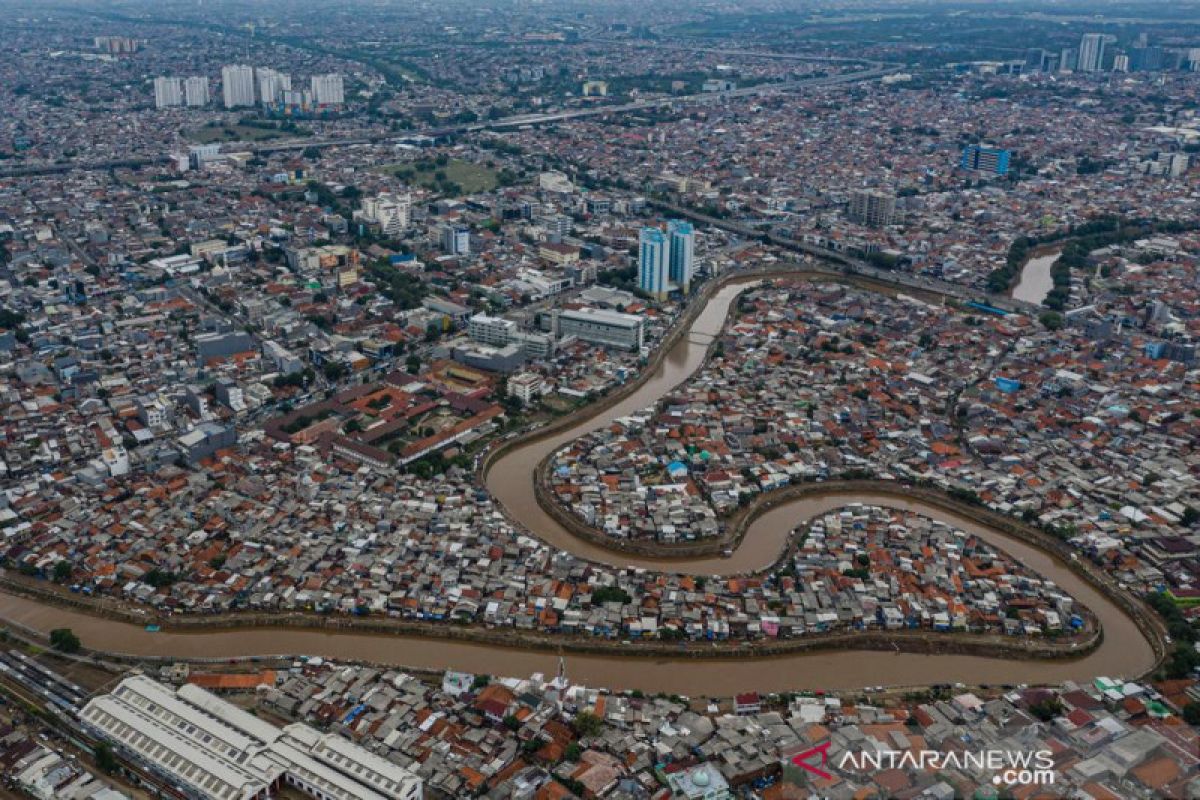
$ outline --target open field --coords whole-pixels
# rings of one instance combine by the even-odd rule
[[[393,175],[415,186],[421,186],[450,195],[469,194],[493,190],[498,185],[498,176],[496,171],[481,165],[457,159],[451,159],[441,166],[430,160],[425,160],[387,165],[376,168],[377,172]]]

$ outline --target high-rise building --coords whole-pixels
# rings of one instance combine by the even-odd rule
[[[1096,72],[1102,69],[1104,59],[1105,43],[1105,38],[1104,34],[1089,33],[1082,36],[1079,49],[1077,69],[1081,72]]]
[[[269,68],[256,68],[259,101],[266,106],[273,106],[282,103],[284,93],[291,91],[291,76]]]
[[[1163,69],[1166,65],[1166,51],[1159,46],[1134,47],[1130,52],[1130,69],[1134,71],[1155,71]]]
[[[190,107],[202,107],[208,105],[210,99],[208,78],[205,76],[193,76],[187,78],[184,83],[185,104]]]
[[[878,190],[856,190],[851,195],[848,210],[848,218],[853,221],[864,226],[878,228],[894,224],[896,200],[895,196]]]
[[[311,89],[313,101],[316,105],[340,105],[344,103],[344,88],[342,75],[335,73],[323,75],[314,75],[311,79]]]
[[[668,275],[670,283],[686,294],[690,291],[694,270],[694,242],[695,236],[693,227],[690,223],[680,220],[669,220],[667,226],[667,235],[669,239],[669,268]]]
[[[470,238],[469,229],[464,226],[454,225],[447,225],[442,228],[441,238],[442,250],[451,255],[464,255],[470,253]]]
[[[176,77],[159,77],[154,79],[155,104],[157,109],[182,105],[183,100],[182,85],[181,79]]]
[[[654,227],[644,227],[639,234],[639,263],[638,282],[639,288],[657,299],[665,299],[668,293],[670,260],[670,241],[661,229]]]
[[[1060,53],[1058,71],[1063,72],[1073,72],[1077,68],[1078,62],[1078,50],[1075,48],[1063,48]]]
[[[1002,176],[1007,174],[1011,156],[1009,150],[978,145],[969,145],[962,150],[961,167],[965,169],[990,172]]]
[[[254,69],[250,66],[240,65],[229,65],[222,68],[222,89],[225,108],[253,106],[255,99]]]

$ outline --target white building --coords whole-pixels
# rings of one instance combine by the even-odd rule
[[[509,343],[513,334],[517,328],[515,322],[500,317],[496,317],[484,314],[476,314],[469,319],[468,326],[468,335],[474,341],[489,345],[501,347]]]
[[[314,103],[318,105],[340,105],[344,103],[344,89],[342,75],[335,73],[323,75],[314,75],[311,79],[311,91]]]
[[[190,107],[200,107],[207,106],[210,101],[209,82],[207,76],[193,76],[186,79],[184,85],[184,92],[186,105]]]
[[[413,773],[334,734],[322,733],[298,723],[281,729],[191,684],[175,690],[136,674],[122,681],[111,693],[91,699],[79,714],[82,722],[94,735],[112,741],[120,753],[166,779],[187,797],[223,800],[250,800],[273,795],[281,783],[319,800],[418,800],[422,795],[424,781]]]
[[[561,337],[574,336],[583,341],[630,350],[639,350],[644,344],[643,320],[639,316],[592,308],[556,312],[556,332]]]
[[[1090,33],[1082,36],[1078,54],[1078,72],[1094,72],[1102,69],[1106,42],[1104,34]]]
[[[180,106],[183,102],[182,80],[177,77],[159,77],[154,79],[155,104],[157,109]]]
[[[253,106],[255,99],[255,91],[254,70],[251,66],[239,65],[229,65],[222,68],[222,89],[225,108]]]
[[[388,236],[399,236],[409,227],[411,212],[411,194],[380,193],[377,197],[363,198],[361,210],[355,212],[354,217],[370,224],[378,226],[382,233]]]
[[[507,382],[507,395],[520,399],[523,404],[528,405],[536,398],[543,394],[545,383],[542,377],[536,373],[528,372],[523,372],[509,378]]]
[[[291,76],[269,68],[257,68],[256,75],[260,102],[264,105],[276,105],[283,102],[284,92],[291,92]]]

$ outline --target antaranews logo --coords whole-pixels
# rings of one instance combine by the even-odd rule
[[[1019,751],[989,749],[974,751],[890,750],[846,751],[830,766],[831,740],[794,754],[790,760],[791,764],[812,776],[826,780],[833,779],[832,768],[845,775],[868,779],[872,774],[893,769],[936,772],[951,769],[977,775],[990,772],[992,784],[1007,786],[1049,786],[1054,784],[1057,773],[1054,768],[1053,755],[1049,750]]]

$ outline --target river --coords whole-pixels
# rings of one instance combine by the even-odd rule
[[[1051,273],[1052,266],[1061,254],[1059,250],[1043,255],[1035,256],[1029,259],[1023,267],[1017,284],[1012,291],[1011,295],[1013,299],[1028,302],[1040,306],[1048,294],[1053,288],[1053,279]]]
[[[791,530],[813,516],[854,501],[910,509],[974,532],[1053,581],[1093,611],[1105,629],[1104,642],[1088,656],[1068,661],[1017,660],[957,655],[922,655],[844,650],[737,660],[703,660],[567,654],[569,678],[587,685],[693,695],[724,695],[743,690],[851,689],[876,685],[903,686],[958,682],[973,684],[1053,683],[1140,674],[1155,662],[1151,644],[1130,617],[1073,571],[1041,550],[938,508],[882,496],[835,494],[804,498],[780,505],[756,519],[731,557],[664,561],[629,557],[579,540],[551,519],[535,501],[531,477],[535,465],[557,446],[651,403],[690,376],[702,364],[708,343],[721,329],[728,310],[742,287],[730,285],[717,292],[695,321],[689,335],[679,339],[654,374],[633,396],[559,434],[519,447],[492,464],[486,483],[512,517],[551,545],[592,560],[636,568],[685,570],[705,574],[729,574],[760,569],[778,557]],[[250,655],[305,654],[434,669],[452,669],[518,676],[556,671],[557,654],[403,636],[279,628],[196,632],[147,632],[141,628],[0,593],[0,616],[45,631],[57,627],[73,627],[85,644],[126,654],[180,657],[228,657]]]

